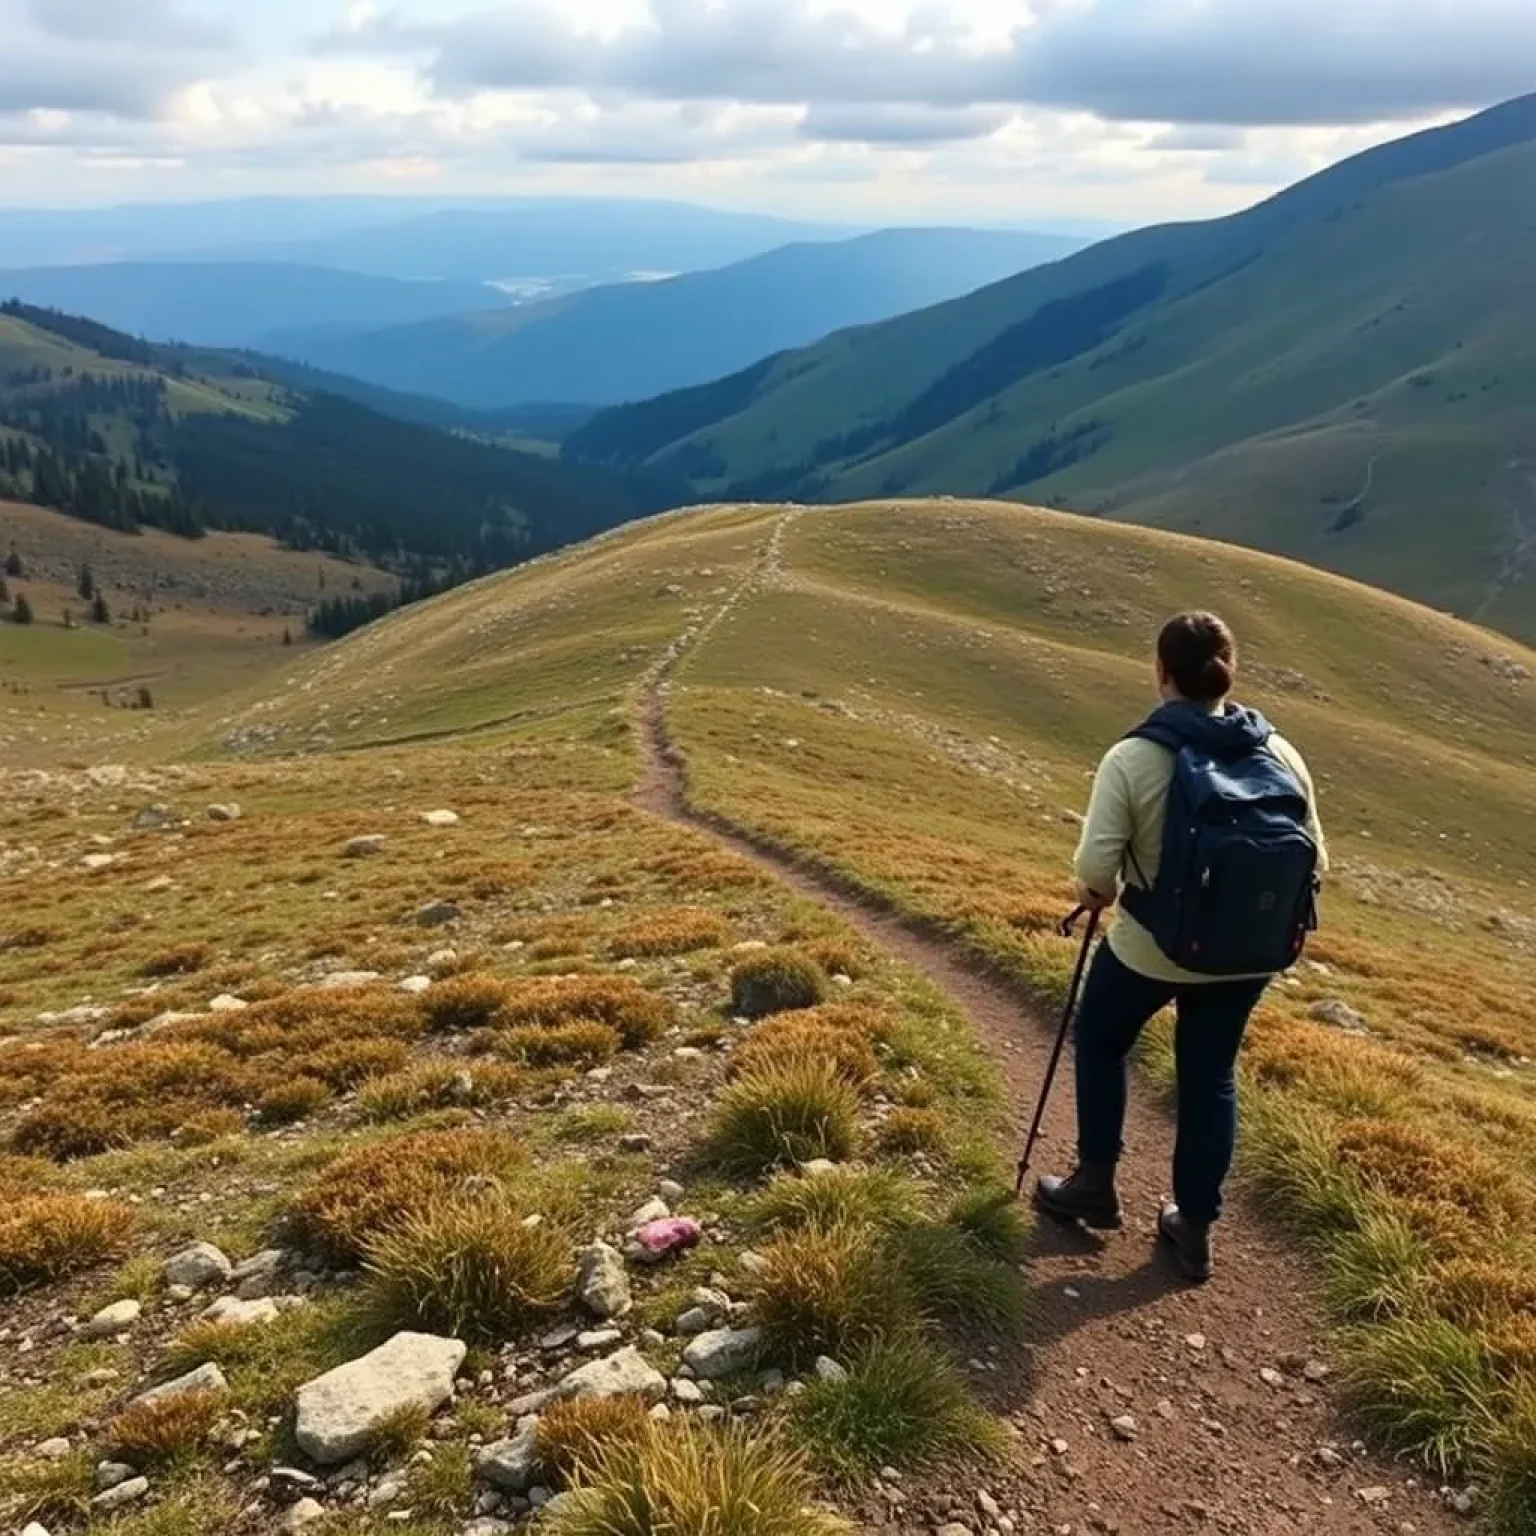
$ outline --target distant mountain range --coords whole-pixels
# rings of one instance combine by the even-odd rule
[[[413,282],[304,265],[270,262],[138,262],[0,270],[0,297],[89,316],[117,330],[159,341],[260,348],[273,333],[318,326],[338,331],[388,326],[464,312],[508,308],[508,295],[479,282],[430,280]]]
[[[74,210],[8,209],[0,217],[0,267],[31,267],[133,261],[255,261],[328,267],[382,277],[486,282],[519,277],[580,277],[584,284],[620,280],[634,272],[680,272],[725,265],[794,241],[847,238],[863,231],[858,226],[798,221],[674,202],[602,198],[340,198],[271,198]]]
[[[363,333],[325,329],[268,335],[261,345],[322,368],[396,390],[433,395],[479,410],[534,400],[615,403],[701,382],[777,351],[809,343],[842,328],[876,321],[965,293],[1003,277],[1069,255],[1084,243],[1071,237],[1020,232],[928,228],[884,231],[847,241],[792,244],[716,270],[690,273],[667,280],[590,289],[540,304],[490,310]]]
[[[720,380],[601,413],[565,440],[568,458],[686,475],[701,497],[818,500],[942,493],[1002,495],[1208,533],[1328,565],[1530,636],[1536,630],[1536,292],[1536,95],[1360,154],[1232,218],[1139,230],[947,303],[767,358]]]

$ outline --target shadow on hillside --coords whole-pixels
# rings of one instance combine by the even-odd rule
[[[1035,1282],[1030,1288],[1031,1338],[1036,1347],[1047,1347],[1066,1339],[1083,1326],[1098,1319],[1127,1315],[1151,1307],[1166,1296],[1188,1287],[1163,1256],[1153,1251],[1135,1270],[1107,1275],[1085,1273]],[[1031,1234],[1030,1259],[1097,1254],[1105,1247],[1104,1240],[1080,1227],[1069,1227],[1042,1219]],[[1077,1295],[1067,1298],[1063,1292],[1069,1286]]]

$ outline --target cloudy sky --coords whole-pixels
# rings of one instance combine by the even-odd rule
[[[1124,223],[1225,211],[1370,143],[1536,88],[1536,0],[0,0],[0,203],[10,206],[295,192],[622,192],[846,219],[1101,219]]]

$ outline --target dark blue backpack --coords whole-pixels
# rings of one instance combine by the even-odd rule
[[[1273,729],[1257,712],[1231,707],[1219,716],[1182,702],[1161,707],[1130,735],[1161,744],[1176,753],[1157,880],[1150,890],[1127,882],[1121,901],[1125,910],[1151,932],[1166,957],[1185,969],[1214,977],[1282,972],[1299,958],[1308,933],[1316,928],[1317,846],[1306,830],[1308,803],[1301,783],[1267,743]]]

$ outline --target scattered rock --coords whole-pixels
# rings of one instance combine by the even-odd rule
[[[444,828],[457,825],[460,821],[460,816],[451,810],[441,809],[423,813],[421,817],[422,822],[428,826],[438,828]]]
[[[161,1401],[197,1392],[226,1392],[229,1384],[218,1364],[207,1362],[172,1380],[149,1389],[137,1395],[133,1400],[133,1406]]]
[[[1192,1350],[1198,1353],[1204,1351],[1207,1345],[1206,1336],[1200,1333],[1193,1333],[1186,1336],[1184,1342]]]
[[[461,917],[461,911],[457,904],[451,901],[440,899],[425,904],[416,910],[410,919],[414,925],[425,928],[432,928],[444,926],[455,922]]]
[[[837,1164],[827,1158],[818,1158],[799,1164],[800,1172],[807,1177],[819,1177],[837,1173]]]
[[[468,1350],[461,1340],[403,1331],[368,1354],[336,1368],[298,1389],[295,1440],[306,1455],[323,1466],[346,1461],[365,1450],[373,1425],[393,1411],[416,1405],[433,1412],[452,1397],[454,1377]]]
[[[761,1330],[753,1327],[739,1330],[720,1329],[707,1332],[692,1340],[683,1353],[683,1362],[691,1368],[697,1377],[707,1380],[714,1380],[729,1376],[746,1369],[755,1363],[761,1344]]]
[[[580,1367],[561,1380],[552,1391],[553,1398],[601,1398],[634,1394],[653,1403],[666,1393],[666,1379],[640,1355],[636,1348],[629,1346],[612,1355]]]
[[[630,1215],[625,1225],[626,1231],[633,1233],[654,1222],[662,1221],[670,1217],[671,1211],[666,1201],[658,1197],[654,1197]]]
[[[208,1011],[214,1013],[226,1013],[244,1011],[250,1006],[246,1001],[232,994],[225,993],[217,996],[211,1000],[208,1006]]]
[[[269,1475],[272,1491],[281,1497],[291,1497],[317,1491],[323,1486],[320,1479],[301,1469],[285,1466],[273,1466]]]
[[[1274,1389],[1278,1389],[1284,1385],[1284,1376],[1280,1371],[1272,1367],[1266,1367],[1259,1370],[1260,1379],[1268,1386]]]
[[[233,1266],[231,1278],[236,1282],[236,1296],[242,1300],[256,1300],[270,1295],[275,1285],[286,1258],[282,1249],[264,1249]]]
[[[320,980],[317,985],[319,990],[328,991],[348,990],[373,984],[381,978],[378,972],[357,970],[332,972]]]
[[[1369,1032],[1365,1015],[1337,997],[1321,999],[1313,1003],[1308,1010],[1308,1017],[1352,1033],[1362,1033]]]
[[[69,1455],[72,1449],[70,1441],[66,1437],[56,1436],[40,1442],[34,1449],[34,1454],[41,1459],[52,1461],[60,1460]]]
[[[291,1505],[279,1523],[278,1530],[286,1536],[305,1529],[324,1518],[326,1514],[325,1507],[312,1497],[303,1497]]]
[[[579,1273],[577,1287],[577,1296],[582,1305],[599,1318],[608,1319],[626,1315],[633,1306],[630,1283],[620,1254],[607,1244],[596,1242],[581,1250],[578,1255]]]
[[[162,1274],[167,1285],[183,1285],[195,1289],[214,1283],[223,1284],[230,1279],[233,1267],[227,1256],[211,1243],[199,1242],[177,1253],[165,1262]]]
[[[591,1352],[606,1348],[621,1341],[623,1337],[623,1330],[616,1328],[603,1329],[586,1331],[578,1334],[575,1342],[577,1349],[583,1352]]]
[[[849,1378],[849,1373],[840,1363],[828,1356],[819,1356],[814,1365],[814,1374],[819,1381],[832,1384],[845,1383]]]
[[[342,851],[342,857],[351,859],[370,857],[382,853],[387,840],[384,836],[375,834],[352,837],[345,842]]]
[[[166,830],[178,827],[184,824],[185,818],[170,806],[163,804],[151,804],[142,808],[135,816],[132,825],[135,830],[145,831]]]
[[[110,1460],[101,1460],[94,1469],[94,1485],[99,1492],[118,1486],[136,1475],[136,1469],[128,1464]]]
[[[1303,1367],[1303,1376],[1308,1382],[1319,1383],[1327,1379],[1331,1372],[1330,1367],[1324,1363],[1316,1360],[1308,1360]]]
[[[411,995],[419,995],[426,992],[432,984],[432,979],[425,975],[414,975],[402,979],[398,984],[397,991]]]
[[[686,1250],[698,1244],[702,1237],[702,1230],[698,1223],[689,1218],[666,1218],[648,1223],[633,1234],[634,1247],[633,1256],[644,1263],[658,1263],[672,1254]]]
[[[634,1133],[621,1136],[619,1140],[620,1150],[626,1153],[637,1154],[649,1152],[653,1144],[652,1138],[648,1135],[643,1133]]]
[[[206,819],[213,822],[222,823],[234,822],[241,818],[241,808],[237,803],[223,803],[211,804],[206,807],[204,813]]]
[[[737,1264],[747,1274],[753,1276],[761,1275],[768,1267],[768,1259],[752,1250],[746,1250],[738,1255]]]
[[[103,1307],[91,1318],[82,1331],[84,1337],[88,1339],[100,1339],[113,1337],[127,1330],[137,1321],[142,1312],[142,1305],[137,1299],[124,1299]]]
[[[21,1536],[52,1536],[47,1528],[35,1521],[27,1524],[21,1531]]]
[[[476,1474],[496,1487],[512,1493],[525,1493],[532,1483],[537,1460],[536,1441],[536,1425],[530,1424],[511,1438],[484,1447],[475,1457]]]
[[[670,1202],[674,1202],[683,1199],[686,1193],[685,1187],[679,1182],[669,1179],[659,1181],[658,1192],[661,1198]]]
[[[111,866],[117,862],[117,855],[108,853],[91,853],[83,856],[80,861],[80,867],[89,872],[96,872]]]
[[[91,1508],[98,1512],[110,1512],[124,1507],[141,1499],[149,1490],[149,1480],[143,1476],[135,1476],[95,1495],[90,1501]]]
[[[1355,1496],[1363,1503],[1370,1505],[1381,1505],[1387,1503],[1391,1496],[1390,1489],[1384,1486],[1376,1485],[1355,1490]]]
[[[212,1303],[199,1314],[201,1320],[233,1326],[250,1326],[274,1321],[280,1312],[276,1302],[269,1298],[251,1299],[242,1299],[236,1296],[224,1296]]]
[[[1118,1439],[1129,1442],[1135,1439],[1138,1433],[1138,1425],[1134,1416],[1127,1414],[1114,1417],[1110,1421],[1110,1427]]]
[[[688,1377],[675,1377],[670,1384],[670,1390],[673,1397],[677,1402],[685,1406],[697,1406],[705,1401],[704,1394],[698,1383]]]

